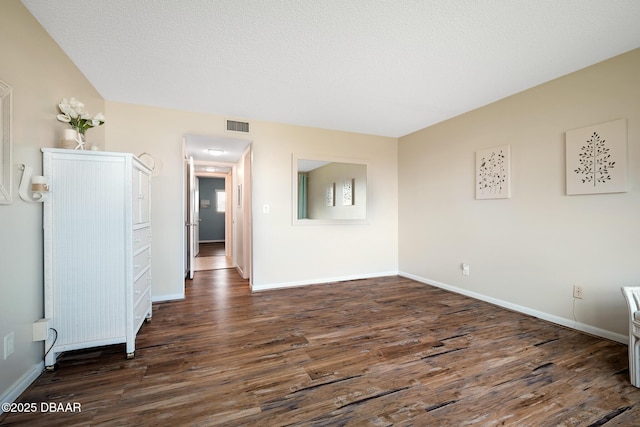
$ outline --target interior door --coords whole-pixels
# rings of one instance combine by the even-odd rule
[[[194,177],[195,184],[194,205],[193,211],[194,213],[194,222],[193,220],[194,228],[194,248],[193,246],[194,257],[198,256],[200,248],[199,243],[199,228],[201,219],[199,210],[200,208],[200,202],[199,187],[200,181],[198,177]]]

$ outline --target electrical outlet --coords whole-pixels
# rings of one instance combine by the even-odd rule
[[[469,264],[463,263],[461,264],[462,274],[465,276],[469,276],[470,274],[470,268]]]
[[[9,357],[14,353],[14,332],[10,333],[4,337],[4,358],[5,360]]]
[[[34,342],[39,341],[45,341],[47,338],[49,329],[48,324],[49,319],[41,319],[33,323],[33,329],[32,334]]]
[[[583,288],[582,286],[574,285],[573,290],[573,297],[577,299],[583,299]]]

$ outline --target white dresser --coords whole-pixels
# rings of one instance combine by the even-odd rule
[[[126,342],[126,357],[133,358],[135,350],[135,337],[143,322],[151,319],[151,251],[150,170],[132,154],[45,148],[43,152],[43,173],[49,180],[50,190],[44,204],[44,289],[45,317],[49,319],[50,330],[45,345],[45,367],[53,370],[58,354],[67,351]]]

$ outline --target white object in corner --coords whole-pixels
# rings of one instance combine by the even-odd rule
[[[50,178],[50,193],[44,204],[45,318],[49,318],[49,328],[56,330],[47,335],[45,364],[49,369],[55,365],[57,357],[61,352],[125,342],[128,358],[134,357],[136,335],[144,320],[151,318],[151,253],[150,170],[132,154],[58,149],[42,149],[44,175]]]
[[[47,337],[49,330],[49,319],[41,319],[33,323],[32,330],[32,338],[34,342],[41,341],[45,341]]]
[[[630,382],[634,386],[640,388],[640,287],[622,287],[622,292],[628,307],[629,319],[629,340],[628,347],[629,369]]]

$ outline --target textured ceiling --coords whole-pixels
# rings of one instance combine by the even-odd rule
[[[197,172],[211,172],[226,173],[230,171],[230,166],[238,161],[250,143],[248,140],[221,137],[216,135],[208,135],[184,134],[184,141],[188,151],[188,155],[198,163]],[[221,154],[212,155],[209,150],[219,151]],[[215,171],[209,169],[213,166],[216,166]]]
[[[285,0],[21,0],[106,100],[302,125],[397,137],[404,135],[640,46],[640,1],[634,0]]]

